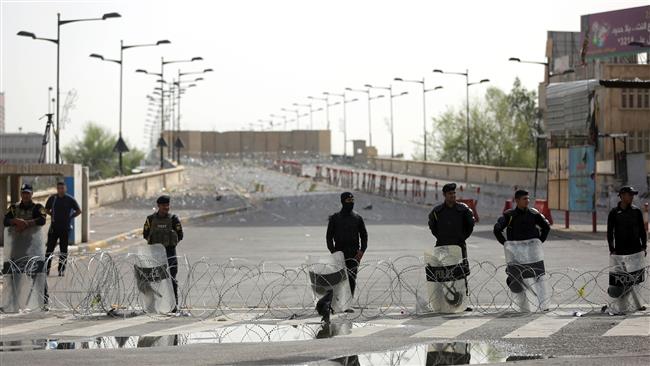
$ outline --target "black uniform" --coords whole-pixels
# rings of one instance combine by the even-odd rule
[[[636,253],[647,250],[647,235],[643,218],[643,214],[640,208],[634,205],[631,205],[624,209],[620,207],[620,203],[609,212],[607,223],[607,237],[610,253],[615,253],[618,255],[627,255]]]
[[[466,239],[470,236],[473,231],[474,223],[474,218],[471,210],[465,203],[456,203],[451,207],[447,206],[445,202],[433,208],[429,216],[428,224],[432,234],[437,238],[436,246],[453,245],[461,246],[463,258],[467,260]]]
[[[53,253],[58,241],[60,248],[60,254],[58,266],[59,275],[63,275],[67,259],[69,236],[69,232],[71,228],[71,223],[72,219],[71,214],[80,210],[79,205],[73,197],[67,194],[61,197],[56,194],[49,197],[44,208],[51,210],[52,219],[48,233],[48,238],[46,246],[46,257],[49,258]],[[49,276],[51,261],[47,261],[47,272]]]
[[[368,234],[362,217],[352,210],[348,211],[345,208],[340,211],[330,216],[326,236],[327,247],[331,253],[342,251],[345,257],[349,280],[352,293],[354,293],[356,282],[356,275],[359,263],[355,260],[358,250],[365,252],[367,248]]]
[[[152,231],[157,229],[152,227],[153,223],[158,220],[170,218],[172,229],[176,234],[177,240],[175,239],[176,242],[171,245],[165,245],[166,252],[170,274],[172,279],[173,288],[177,304],[178,302],[178,287],[176,277],[178,270],[178,263],[176,249],[176,244],[183,239],[183,232],[180,220],[176,215],[172,214],[161,216],[157,213],[148,216],[144,224],[143,231],[143,237],[150,242]],[[149,244],[155,244],[154,242]]]
[[[546,218],[540,212],[533,208],[529,208],[523,209],[515,208],[506,211],[498,220],[494,227],[493,233],[499,242],[503,245],[506,240],[511,241],[515,241],[526,240],[536,238],[543,242],[545,241],[550,231],[550,225]],[[506,232],[507,240],[503,233],[504,229]]]

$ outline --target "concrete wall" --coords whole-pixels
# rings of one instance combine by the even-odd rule
[[[91,208],[118,202],[134,197],[139,197],[152,195],[161,192],[163,187],[168,189],[180,185],[183,179],[184,167],[178,167],[161,171],[146,173],[91,182],[89,184],[89,196],[88,205]],[[55,190],[34,192],[34,200],[38,202],[44,202],[48,196],[55,193]]]
[[[247,154],[269,154],[275,156],[279,154],[318,155],[331,155],[331,132],[327,130],[297,130],[295,131],[232,131],[226,132],[204,131],[182,131],[173,134],[169,131],[165,131],[164,135],[169,144],[176,136],[180,136],[185,145],[182,155],[186,156],[207,158],[217,156],[237,156],[241,153]]]
[[[430,162],[385,158],[371,158],[369,161],[372,168],[377,170],[401,174],[406,174],[441,179],[478,184],[489,184],[526,187],[532,187],[534,182],[534,169],[470,165],[440,162]],[[538,173],[538,182],[545,182],[547,178],[546,169],[540,169]]]

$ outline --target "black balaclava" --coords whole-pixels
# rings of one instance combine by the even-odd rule
[[[354,197],[352,193],[348,192],[343,192],[340,197],[342,206],[342,210],[341,211],[345,213],[351,213],[354,207]]]

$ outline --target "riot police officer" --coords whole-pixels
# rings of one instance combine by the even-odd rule
[[[28,274],[33,280],[35,285],[38,277],[36,275],[43,273],[45,265],[44,258],[44,243],[41,235],[38,234],[46,222],[46,209],[40,204],[32,201],[33,189],[30,184],[24,183],[20,189],[21,202],[10,205],[4,217],[3,223],[6,228],[14,231],[10,236],[11,242],[7,244],[10,245],[10,257],[4,259],[8,262],[3,263],[2,273],[11,273],[17,271]],[[47,306],[48,300],[47,284],[44,280],[44,305]],[[42,257],[34,261],[34,257]],[[43,310],[47,310],[46,306]]]
[[[33,189],[30,184],[25,183],[21,187],[21,201],[18,203],[10,205],[4,218],[4,226],[7,227],[13,226],[17,232],[21,232],[30,227],[37,226],[44,226],[46,222],[46,210],[41,204],[32,202]]]
[[[524,190],[517,190],[515,193],[515,199],[516,207],[512,209],[505,211],[494,226],[493,232],[498,241],[503,245],[507,241],[519,241],[533,239],[539,239],[542,243],[546,240],[550,230],[550,225],[544,215],[534,208],[529,208],[529,193]],[[506,232],[507,240],[503,233],[504,229]]]
[[[610,254],[625,255],[635,254],[639,252],[647,250],[647,234],[641,209],[632,203],[634,196],[639,193],[632,186],[625,186],[620,188],[619,193],[620,201],[617,206],[609,212],[607,223],[607,238]]]
[[[432,234],[437,239],[436,246],[457,245],[461,247],[463,259],[467,260],[466,240],[472,234],[474,226],[474,217],[472,211],[466,204],[456,201],[456,194],[455,190],[457,186],[454,182],[443,185],[442,191],[445,199],[443,203],[433,208],[429,215],[428,224]]]
[[[169,271],[172,278],[173,289],[176,300],[176,304],[178,304],[178,294],[176,277],[178,270],[178,265],[176,249],[177,244],[183,239],[183,232],[180,220],[176,215],[170,213],[170,197],[167,195],[162,195],[156,201],[158,208],[157,212],[148,216],[144,224],[143,232],[143,236],[147,241],[148,244],[161,244],[165,247],[168,260]]]
[[[332,253],[339,251],[343,252],[347,269],[351,291],[353,295],[356,287],[356,277],[359,264],[367,248],[368,234],[362,217],[353,210],[354,206],[354,197],[352,193],[348,192],[343,192],[340,197],[342,207],[340,211],[330,216],[326,236],[327,248]]]

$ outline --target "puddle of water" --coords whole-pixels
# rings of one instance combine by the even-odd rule
[[[210,344],[254,342],[252,343],[309,340],[327,338],[350,334],[353,329],[377,325],[362,323],[341,322],[343,323],[332,323],[328,325],[316,323],[293,325],[246,324],[223,327],[212,330],[191,333],[173,334],[153,337],[149,336],[113,337],[97,337],[86,339],[67,340],[61,339],[35,339],[0,342],[0,352],[15,351],[89,349],[113,349],[170,346],[181,346],[193,344]]]
[[[413,366],[417,365],[428,366],[456,365],[498,363],[522,360],[540,359],[547,358],[540,355],[530,355],[520,354],[507,350],[506,346],[488,343],[477,343],[454,342],[446,343],[421,344],[402,349],[360,354],[311,363],[309,365],[345,365],[353,366],[368,365]]]

